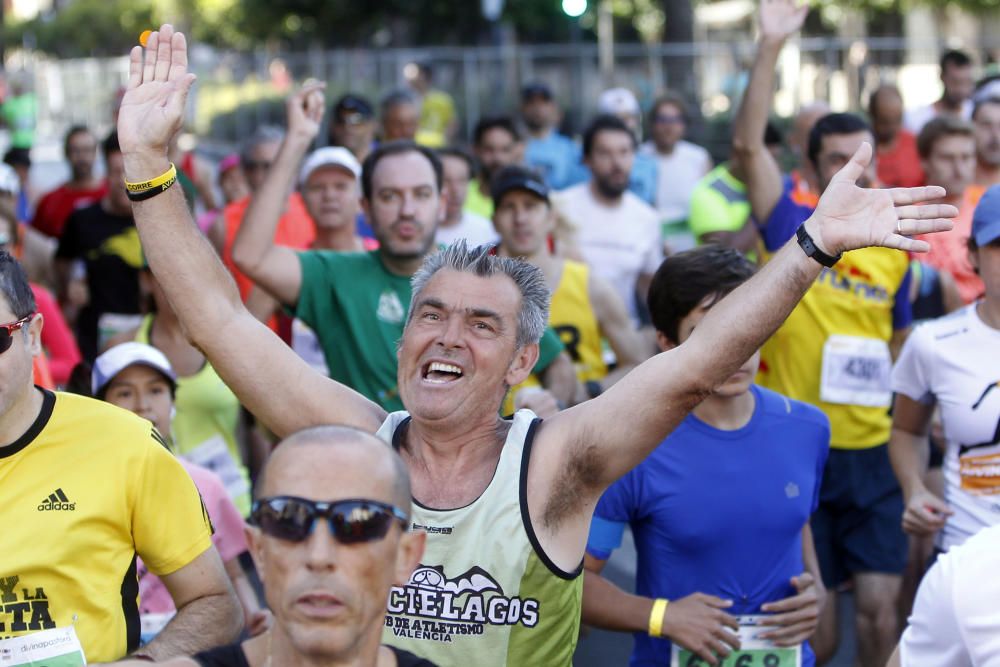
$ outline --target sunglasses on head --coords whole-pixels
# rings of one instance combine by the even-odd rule
[[[32,313],[14,322],[6,324],[0,324],[0,354],[4,353],[12,346],[13,340],[13,333],[19,330],[30,323],[36,313]]]
[[[354,544],[375,541],[385,537],[393,523],[398,521],[404,531],[409,527],[409,516],[397,507],[378,501],[362,499],[350,499],[331,502],[319,502],[291,496],[278,496],[259,499],[253,503],[250,523],[260,528],[263,533],[276,538],[294,542],[304,541],[310,536],[318,518],[327,518],[333,536],[340,544]]]

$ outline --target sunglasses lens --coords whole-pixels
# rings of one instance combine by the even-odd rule
[[[6,352],[12,345],[13,341],[13,337],[11,332],[5,329],[0,328],[0,354]]]
[[[288,499],[274,499],[263,503],[259,506],[254,518],[257,524],[264,533],[277,538],[295,542],[303,541],[309,536],[315,517],[315,510],[306,503]]]
[[[336,506],[331,525],[336,539],[343,544],[352,544],[373,541],[385,537],[393,521],[393,516],[382,508],[362,503],[347,503]]]

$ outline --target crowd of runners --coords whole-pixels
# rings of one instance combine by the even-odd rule
[[[782,667],[822,666],[841,648],[838,603],[852,593],[858,666],[1000,667],[1000,151],[1000,78],[980,77],[969,54],[948,50],[940,60],[943,95],[930,107],[905,109],[901,92],[888,82],[870,93],[867,114],[839,112],[820,102],[800,109],[785,136],[770,122],[778,56],[808,13],[792,0],[762,0],[756,52],[724,162],[687,138],[692,101],[668,91],[645,109],[627,87],[602,92],[578,138],[560,134],[564,110],[545,80],[524,84],[519,107],[477,119],[466,141],[450,94],[436,88],[430,65],[411,68],[408,87],[375,100],[351,92],[331,100],[324,83],[307,80],[288,97],[284,127],[262,126],[218,163],[176,146],[191,85],[185,36],[166,24],[130,53],[130,77],[107,137],[77,125],[64,134],[70,180],[40,197],[30,191],[32,131],[15,132],[0,174],[0,666],[124,662],[249,667],[571,665],[582,625],[635,635],[631,665]],[[636,589],[623,590],[601,574],[628,529],[636,545]]]

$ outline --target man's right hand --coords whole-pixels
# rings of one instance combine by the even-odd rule
[[[695,593],[684,598],[670,602],[664,612],[662,629],[663,635],[682,647],[695,653],[710,665],[720,664],[720,656],[724,657],[732,651],[741,648],[738,636],[727,629],[738,630],[738,620],[723,610],[732,606],[732,602],[711,595]]]
[[[311,143],[319,133],[325,108],[325,97],[323,92],[325,88],[325,83],[317,82],[307,82],[303,87],[289,98],[286,107],[288,126],[288,136],[302,141],[307,145]]]
[[[759,20],[761,41],[773,43],[782,43],[789,37],[801,30],[809,10],[807,3],[800,5],[799,0],[762,0]]]
[[[123,155],[135,154],[165,159],[170,141],[182,125],[187,96],[196,76],[187,71],[187,48],[184,34],[174,31],[171,25],[166,24],[149,36],[145,50],[138,45],[130,52],[130,74],[126,91],[121,103],[118,118],[118,136]],[[157,174],[134,174],[132,179],[150,177]]]
[[[907,502],[902,519],[902,527],[906,533],[917,536],[924,536],[931,535],[943,528],[948,517],[954,513],[946,503],[931,492],[926,489],[913,493]]]

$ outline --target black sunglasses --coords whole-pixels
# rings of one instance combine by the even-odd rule
[[[266,534],[276,538],[294,542],[304,541],[310,536],[317,518],[327,518],[332,535],[340,544],[354,544],[374,541],[384,538],[393,522],[398,521],[404,531],[409,527],[409,518],[407,514],[395,506],[377,501],[364,499],[349,499],[331,502],[319,502],[292,496],[278,496],[256,500],[253,504],[249,523],[258,527]]]
[[[0,355],[9,350],[13,342],[13,332],[14,332],[29,324],[35,315],[35,313],[32,313],[15,322],[7,324],[0,324]]]

